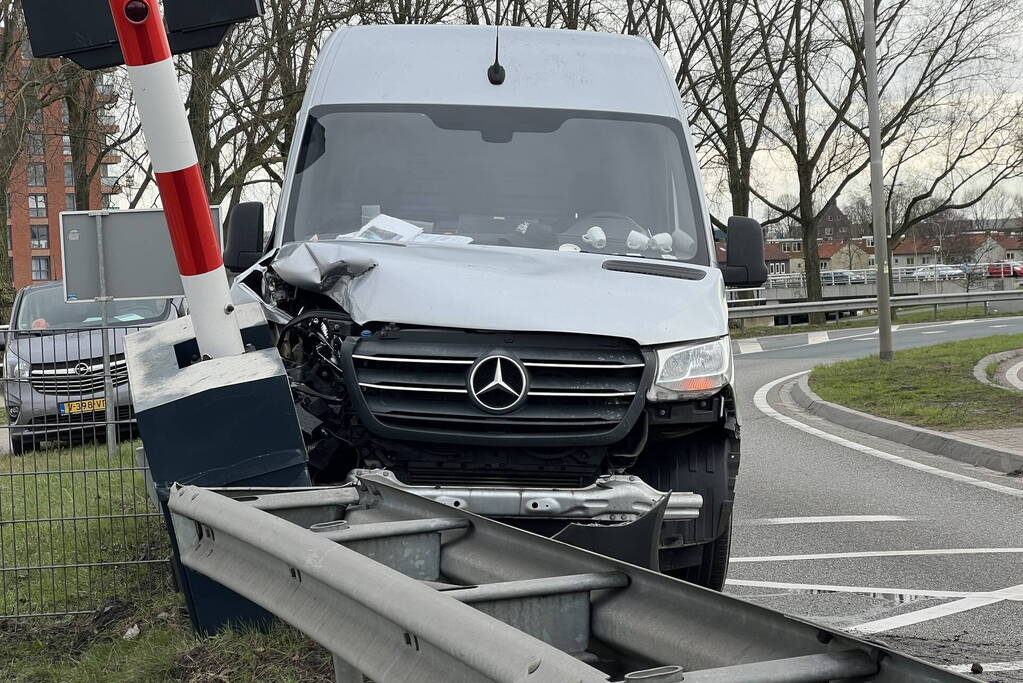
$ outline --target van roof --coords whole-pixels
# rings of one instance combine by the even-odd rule
[[[447,104],[531,107],[635,113],[680,118],[681,106],[677,89],[662,57],[650,41],[642,37],[584,31],[506,27],[500,29],[501,61],[508,75],[501,86],[491,85],[485,72],[494,59],[495,33],[493,26],[435,25],[377,25],[344,28],[335,33],[324,47],[306,106],[325,104]]]

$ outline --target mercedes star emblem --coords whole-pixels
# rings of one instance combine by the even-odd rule
[[[90,373],[90,367],[83,362],[79,362],[74,369],[75,373],[80,376],[84,376]]]
[[[518,407],[525,401],[528,391],[528,376],[525,368],[518,360],[504,355],[494,354],[479,359],[472,367],[469,374],[468,385],[470,395],[479,407],[493,413],[506,413]]]

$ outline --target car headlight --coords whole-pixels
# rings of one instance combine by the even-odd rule
[[[652,401],[665,401],[704,398],[713,395],[732,381],[732,355],[730,342],[727,336],[714,341],[700,344],[657,349],[657,372],[655,380],[648,392],[647,398]]]
[[[8,379],[24,379],[29,377],[31,369],[31,364],[15,355],[14,353],[9,352],[5,355],[4,364],[5,377]]]

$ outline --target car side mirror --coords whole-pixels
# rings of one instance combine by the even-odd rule
[[[242,202],[233,207],[228,214],[225,224],[225,245],[223,257],[226,270],[234,274],[242,272],[254,265],[264,254],[263,243],[264,205],[259,202]]]
[[[733,216],[728,219],[727,228],[727,255],[726,262],[721,268],[726,286],[739,287],[760,287],[768,280],[768,271],[765,259],[763,230],[758,221],[747,217]]]

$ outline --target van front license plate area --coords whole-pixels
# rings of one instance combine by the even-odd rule
[[[86,399],[77,401],[59,402],[59,412],[61,416],[93,412],[104,411],[106,406],[105,398],[99,398],[95,399]]]

